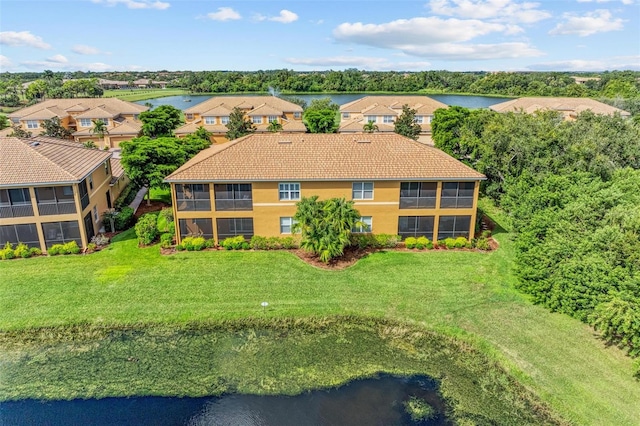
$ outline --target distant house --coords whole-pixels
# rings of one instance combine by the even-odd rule
[[[589,110],[596,114],[609,115],[619,114],[623,117],[630,117],[631,113],[589,98],[566,98],[544,97],[524,97],[492,105],[490,109],[500,113],[515,112],[533,113],[537,111],[552,110],[561,113],[565,120],[572,120],[576,118],[578,114],[584,111]]]
[[[141,123],[138,119],[138,115],[142,112],[148,110],[148,107],[114,98],[74,98],[72,99],[50,99],[11,113],[8,117],[12,124],[20,126],[24,130],[30,132],[34,135],[38,135],[43,131],[42,122],[47,119],[60,118],[62,125],[73,132],[72,136],[76,142],[94,141],[99,147],[117,148],[120,142],[136,137],[141,129]],[[92,132],[96,120],[102,120],[106,125],[106,132],[102,138]]]
[[[103,79],[98,79],[98,85],[103,89],[107,90],[120,89],[124,89],[129,88],[129,84],[127,81],[123,81]]]
[[[45,137],[22,138],[0,137],[0,224],[0,244],[24,242],[31,247],[38,247],[45,251],[54,244],[76,241],[80,247],[85,247],[102,226],[101,214],[110,207],[126,185],[126,179],[119,161],[113,161],[111,152],[85,148],[74,142]]]
[[[267,132],[270,123],[274,121],[282,125],[282,133],[303,133],[307,130],[302,120],[303,109],[298,105],[273,96],[220,96],[211,98],[184,111],[186,124],[179,128],[174,132],[178,137],[193,133],[201,126],[212,133],[212,143],[223,143],[228,141],[225,135],[228,130],[227,125],[230,114],[234,108],[238,107],[244,112],[246,117],[251,120],[256,127],[258,133]]]
[[[338,132],[343,133],[358,133],[363,131],[363,126],[370,121],[374,122],[380,132],[385,133],[394,132],[394,124],[397,117],[402,114],[403,105],[407,105],[416,111],[415,120],[422,127],[420,141],[430,142],[431,122],[436,109],[449,107],[443,103],[426,96],[405,96],[395,95],[393,96],[367,96],[345,104],[340,107],[341,120]]]
[[[462,236],[471,239],[474,235],[479,185],[484,176],[439,150],[394,133],[352,134],[286,134],[268,133],[248,135],[225,144],[214,145],[202,151],[165,179],[170,184],[178,242],[188,236],[202,236],[220,241],[225,238],[240,235],[248,239],[254,235],[269,237],[291,235],[297,200],[317,194],[321,199],[341,197],[354,201],[364,226],[354,232],[398,234],[403,237],[422,236],[433,239]]]

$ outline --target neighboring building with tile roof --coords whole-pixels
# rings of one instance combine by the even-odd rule
[[[137,119],[140,113],[146,111],[148,107],[114,98],[75,98],[71,99],[50,99],[11,113],[8,117],[12,124],[17,126],[37,137],[43,130],[42,121],[58,117],[61,121],[62,126],[72,131],[72,136],[75,141],[83,143],[90,140],[94,141],[99,147],[117,148],[120,142],[136,137],[141,128],[141,122]],[[92,132],[95,120],[102,120],[106,125],[106,132],[103,139]]]
[[[194,132],[201,126],[212,133],[211,139],[213,143],[223,143],[228,141],[225,135],[228,130],[226,126],[230,114],[235,107],[239,107],[255,125],[257,133],[267,133],[270,122],[275,121],[282,125],[282,133],[303,133],[307,130],[302,120],[303,109],[298,105],[274,96],[216,96],[185,110],[185,125],[175,130],[176,136],[181,137]]]
[[[578,114],[584,111],[589,110],[596,114],[607,115],[613,115],[617,113],[624,117],[629,117],[632,115],[628,112],[589,98],[567,98],[545,97],[524,97],[496,104],[490,107],[491,110],[502,113],[511,112],[522,113],[534,113],[537,111],[551,110],[559,112],[565,120],[572,120],[576,118]]]
[[[0,234],[0,244],[22,242],[45,251],[54,244],[76,241],[80,247],[85,247],[102,226],[101,215],[110,208],[126,184],[126,178],[119,163],[116,171],[112,166],[111,153],[103,150],[85,148],[75,142],[39,136],[30,138],[0,137]]]
[[[200,235],[220,241],[229,236],[240,235],[281,236],[289,233],[298,200],[315,195],[323,199],[337,197],[352,199],[372,233],[399,234],[404,237],[425,235],[430,239],[464,236],[473,239],[479,184],[484,176],[437,149],[393,133],[353,134],[265,134],[249,135],[224,144],[214,145],[198,154],[165,179],[171,186],[178,241],[187,236]]]
[[[403,106],[407,105],[416,111],[416,121],[421,127],[420,142],[430,143],[431,122],[435,110],[439,108],[447,108],[448,106],[427,96],[384,95],[386,96],[366,96],[340,106],[341,121],[338,132],[343,133],[358,133],[363,131],[363,126],[372,120],[378,128],[378,132],[387,133],[394,132],[394,124],[397,117],[401,115]]]

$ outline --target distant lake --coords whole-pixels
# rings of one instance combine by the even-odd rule
[[[492,105],[512,99],[508,98],[485,96],[466,95],[439,94],[435,95],[425,95],[448,105],[453,105],[460,106],[472,109],[479,108],[486,108]],[[185,110],[209,99],[213,96],[211,95],[184,95],[180,96],[172,96],[139,101],[135,102],[142,105],[149,103],[156,107],[162,105],[171,105],[181,110]],[[308,104],[312,101],[310,100],[330,97],[335,104],[341,105],[366,96],[376,96],[362,93],[360,94],[316,94],[290,95],[293,97],[304,99]],[[254,95],[232,94],[222,94],[214,96],[256,96]],[[407,96],[412,96],[410,95],[397,94],[398,97]]]
[[[320,426],[339,425],[343,426],[378,425],[425,425],[438,426],[452,424],[445,417],[445,404],[437,392],[437,382],[425,376],[404,378],[385,375],[378,379],[358,380],[336,389],[314,391],[295,396],[274,396],[230,395],[219,397],[195,398],[169,398],[155,397],[109,398],[97,400],[45,401],[26,400],[0,403],[0,424],[4,426],[59,425],[116,426],[121,425],[152,426],[202,426],[231,425],[262,426],[298,426],[307,425]],[[414,423],[406,411],[404,403],[412,397],[425,401],[435,409],[437,415],[431,420]]]

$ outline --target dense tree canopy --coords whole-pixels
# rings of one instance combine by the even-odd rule
[[[161,105],[154,109],[140,113],[139,118],[142,123],[142,131],[143,135],[153,138],[160,137],[168,137],[173,136],[173,131],[183,123],[181,110],[178,109],[170,105]]]
[[[228,140],[233,140],[252,133],[256,132],[256,126],[252,123],[250,119],[246,117],[243,111],[239,108],[235,107],[232,111],[229,116],[229,120],[226,126],[228,130],[225,135]]]
[[[52,117],[54,118],[43,120],[41,124],[43,130],[40,135],[65,139],[70,137],[73,132],[63,126],[59,117]]]
[[[411,109],[408,105],[404,104],[402,108],[402,112],[395,121],[394,126],[394,132],[403,136],[416,140],[421,132],[421,127],[415,120],[416,109]]]
[[[304,111],[303,118],[309,132],[314,133],[334,133],[337,129],[337,117],[340,106],[332,102],[330,98],[313,99],[309,106]]]

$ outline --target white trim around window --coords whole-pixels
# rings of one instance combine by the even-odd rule
[[[300,200],[300,183],[285,182],[283,183],[279,183],[279,201]]]
[[[374,197],[374,182],[352,182],[352,200],[372,200]]]
[[[225,125],[229,123],[229,116],[222,116],[220,117],[221,123],[221,124]]]
[[[92,120],[88,118],[80,118],[79,121],[80,126],[83,127],[91,127],[92,125]]]
[[[39,122],[36,120],[27,120],[26,123],[28,129],[35,129],[39,128]]]
[[[257,124],[262,124],[263,120],[262,121],[262,116],[252,116],[251,119],[252,123]]]
[[[292,234],[293,232],[293,226],[298,222],[292,218],[294,217],[280,217],[280,233],[283,234]]]
[[[207,125],[215,125],[216,123],[216,118],[211,116],[206,116],[208,117],[204,117],[204,124]]]
[[[353,233],[371,233],[372,231],[372,216],[364,216],[359,218],[359,221],[363,223],[363,226],[358,226],[354,227],[351,231]]]

